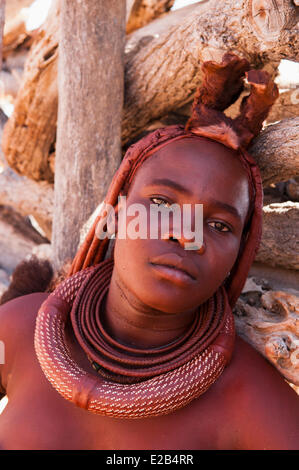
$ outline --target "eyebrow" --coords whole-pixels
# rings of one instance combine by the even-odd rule
[[[213,199],[209,199],[209,203],[215,206],[217,206],[229,212],[241,221],[242,221],[242,219],[241,215],[237,209],[233,206],[229,204],[212,198]]]
[[[167,186],[175,190],[183,193],[190,196],[192,195],[192,192],[183,186],[176,182],[168,179],[166,178],[160,178],[153,180],[151,183],[151,185],[160,185]]]
[[[159,178],[152,181],[150,185],[160,185],[167,186],[175,190],[185,194],[191,196],[194,194],[188,189],[176,182],[166,178]],[[227,203],[226,203],[213,198],[209,199],[208,203],[214,206],[216,206],[225,210],[241,221],[242,221],[242,218],[238,210],[233,206]]]

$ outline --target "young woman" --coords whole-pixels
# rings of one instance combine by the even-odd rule
[[[247,344],[235,336],[232,309],[243,287],[261,237],[262,185],[257,166],[245,149],[259,131],[269,109],[277,95],[277,89],[266,73],[249,71],[246,78],[252,85],[251,96],[242,104],[240,117],[232,121],[221,112],[239,96],[248,62],[226,53],[221,64],[204,63],[204,82],[196,96],[191,117],[186,126],[173,126],[155,131],[130,147],[110,186],[104,206],[74,260],[68,276],[52,293],[35,293],[9,301],[0,307],[0,338],[5,344],[5,364],[0,367],[2,392],[8,396],[8,403],[0,417],[0,446],[4,449],[297,449],[299,440],[299,407],[297,395],[270,364]],[[195,227],[195,206],[203,204],[203,243],[187,250],[184,223],[179,237],[172,221],[166,231],[160,222],[158,238],[120,237],[120,195],[125,196],[127,207],[138,204],[145,208],[144,222],[149,222],[152,205],[166,209],[173,205],[191,207],[191,226]],[[116,210],[115,243],[111,256],[107,255],[110,240],[101,236],[106,229],[105,217],[108,204]],[[126,230],[132,220],[132,215],[124,220]]]

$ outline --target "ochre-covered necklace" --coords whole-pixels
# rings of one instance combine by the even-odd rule
[[[126,418],[142,418],[170,413],[186,405],[206,391],[217,379],[230,359],[232,353],[234,340],[234,320],[225,289],[221,287],[207,302],[200,307],[194,321],[186,333],[176,341],[163,347],[144,350],[133,348],[116,342],[104,329],[101,320],[104,299],[109,287],[114,261],[110,259],[80,271],[63,281],[42,305],[38,313],[35,332],[35,347],[37,356],[43,371],[52,385],[64,398],[89,411],[108,416]],[[66,343],[65,330],[66,323],[69,316],[78,342],[99,373],[98,377],[78,366],[71,356]]]

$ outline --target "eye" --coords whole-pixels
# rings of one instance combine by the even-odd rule
[[[209,224],[211,227],[219,232],[231,232],[231,230],[229,226],[221,222],[217,221],[213,222],[209,222]]]
[[[164,199],[160,197],[153,197],[151,198],[150,198],[153,203],[159,206],[162,205],[168,208],[170,208],[171,204],[171,203]]]

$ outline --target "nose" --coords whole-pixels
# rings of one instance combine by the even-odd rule
[[[189,239],[185,238],[184,235],[182,235],[178,237],[174,232],[175,231],[169,231],[162,234],[162,239],[166,241],[171,242],[177,243],[184,249],[190,251],[195,251],[199,254],[203,254],[206,250],[206,246],[204,241],[203,239],[201,244],[200,244],[193,242]]]

